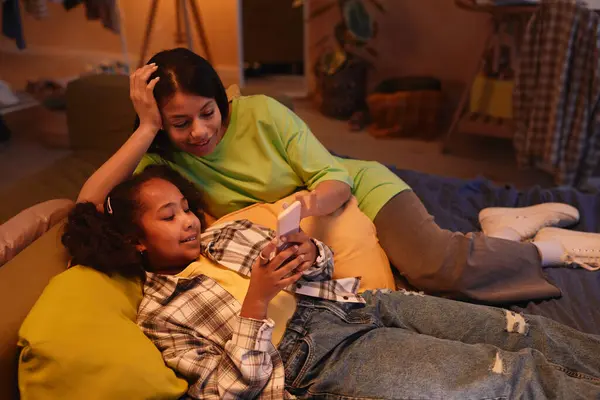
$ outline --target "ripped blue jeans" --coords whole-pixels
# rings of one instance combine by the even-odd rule
[[[387,293],[365,292],[366,305],[333,302],[307,297],[299,298],[296,310],[278,347],[285,365],[286,385],[290,392],[301,398],[322,399],[473,399],[600,399],[600,337],[580,332],[543,317],[517,314],[503,309],[470,304],[403,291]]]

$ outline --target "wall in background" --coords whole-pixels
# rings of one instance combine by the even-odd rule
[[[446,97],[444,117],[447,120],[454,109],[465,83],[472,74],[484,45],[485,38],[490,28],[488,15],[464,11],[454,6],[454,0],[380,0],[387,10],[384,15],[371,6],[368,0],[364,2],[377,18],[379,25],[379,35],[371,45],[380,53],[374,64],[376,69],[370,73],[369,82],[371,88],[382,80],[390,77],[412,75],[428,75],[436,77],[442,81],[444,93]],[[340,17],[337,8],[309,21],[309,57],[308,66],[310,71],[318,53],[313,44],[331,30]],[[308,0],[308,5],[312,10],[328,2],[327,0]],[[310,87],[314,88],[314,77],[310,77]]]
[[[28,53],[46,55],[50,57],[58,57],[62,55],[79,56],[83,65],[121,57],[121,43],[118,35],[104,28],[100,21],[88,21],[85,16],[85,10],[82,4],[67,12],[61,4],[49,3],[50,16],[46,19],[36,20],[21,8]],[[239,19],[238,0],[194,0],[199,6],[209,41],[215,65],[228,81],[236,81],[239,74],[239,46],[238,33]],[[120,0],[125,19],[125,32],[131,60],[135,63],[142,43],[150,4],[150,0]],[[157,11],[151,43],[147,57],[161,50],[179,46],[175,40],[175,0],[161,0]],[[0,35],[0,50],[7,52],[17,52],[14,42]],[[199,44],[195,43],[195,51],[201,53]]]
[[[291,1],[285,0],[248,0],[243,2],[243,23],[244,57],[246,62],[276,63],[297,63],[302,62],[304,57],[303,40],[303,10],[299,8],[291,8]]]

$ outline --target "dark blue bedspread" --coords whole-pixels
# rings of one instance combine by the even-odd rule
[[[413,171],[392,169],[399,176],[410,185],[442,228],[465,233],[472,231],[479,231],[478,214],[481,209],[488,207],[521,207],[546,202],[561,202],[571,204],[579,209],[582,221],[572,229],[591,232],[600,232],[600,194],[585,194],[569,188],[542,189],[537,186],[524,191],[520,191],[510,186],[497,186],[484,179],[467,180],[434,176]],[[600,271],[592,272],[582,269],[560,268],[546,269],[547,276],[562,290],[563,296],[558,299],[514,305],[510,308],[529,313],[543,315],[585,332],[600,334]]]

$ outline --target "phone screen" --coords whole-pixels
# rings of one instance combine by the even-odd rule
[[[277,234],[278,238],[294,233],[299,232],[300,228],[301,204],[297,201],[296,201],[278,215]],[[295,244],[287,242],[278,246],[277,253],[281,252]],[[283,263],[282,266],[286,264],[296,257],[292,256]]]

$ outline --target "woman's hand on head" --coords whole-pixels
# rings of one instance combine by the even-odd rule
[[[261,250],[261,254],[254,263],[250,280],[250,284],[240,314],[242,317],[258,319],[265,319],[267,316],[267,309],[270,302],[281,290],[294,283],[301,277],[303,272],[312,265],[307,262],[307,250],[300,244],[296,244],[275,255],[272,259],[271,256],[276,250],[276,244],[271,242]],[[285,263],[290,258],[291,260]]]
[[[160,78],[157,77],[148,82],[149,77],[156,71],[157,67],[155,64],[148,64],[136,70],[130,77],[130,97],[133,103],[135,109],[140,119],[140,126],[148,127],[157,132],[161,129],[162,122],[160,113],[153,92],[154,88]]]

